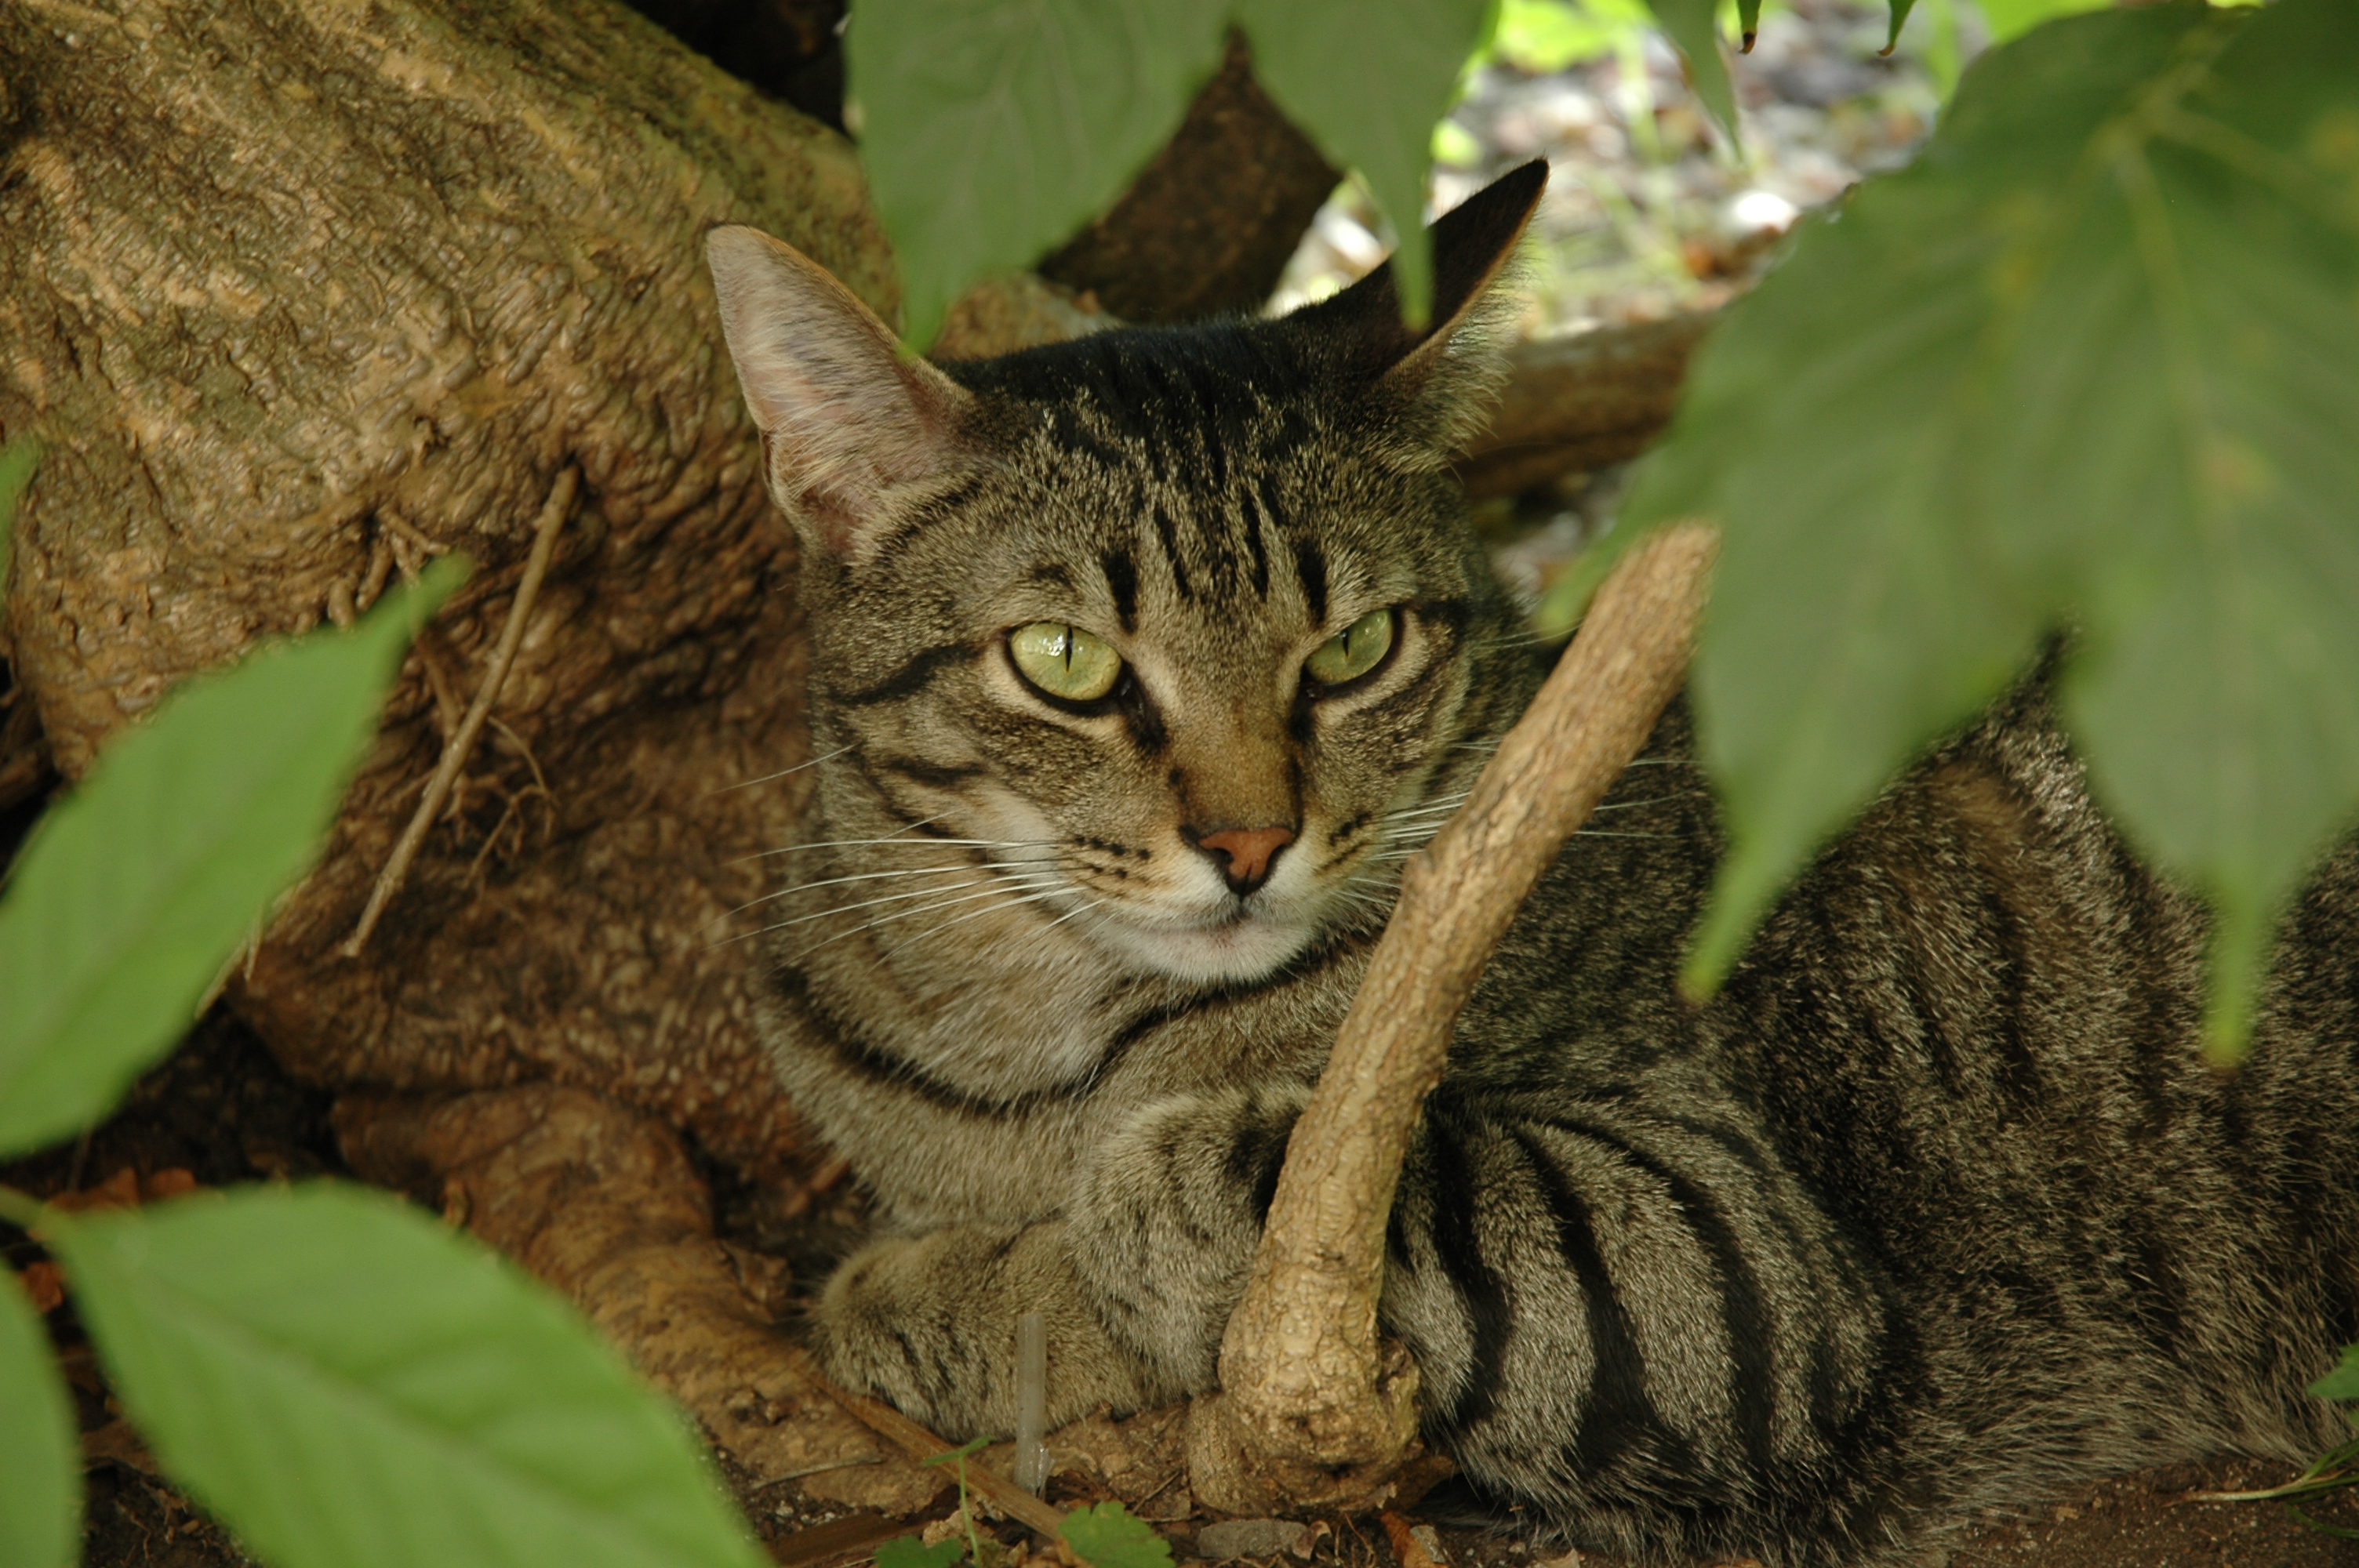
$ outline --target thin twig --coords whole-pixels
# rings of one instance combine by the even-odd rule
[[[578,482],[578,471],[571,464],[559,474],[538,521],[532,548],[485,676],[457,732],[447,740],[437,768],[418,807],[379,875],[358,923],[342,950],[345,957],[358,957],[385,908],[401,886],[427,832],[431,827],[485,723],[513,663]]]
[[[830,1379],[806,1350],[789,1345],[786,1354],[797,1371],[813,1387],[824,1392],[849,1413],[917,1461],[921,1463],[956,1448],[890,1406],[839,1387]],[[995,1507],[1052,1541],[1058,1539],[1064,1512],[1023,1489],[1011,1479],[971,1460],[964,1475],[969,1489],[982,1493]]]

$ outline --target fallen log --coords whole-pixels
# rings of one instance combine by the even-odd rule
[[[1511,351],[1509,374],[1493,420],[1456,465],[1459,476],[1474,500],[1536,491],[1571,473],[1593,470],[1632,460],[1663,432],[1674,413],[1690,355],[1715,318],[1707,313],[1679,315],[1660,321],[1602,327],[1578,335],[1527,341]]]

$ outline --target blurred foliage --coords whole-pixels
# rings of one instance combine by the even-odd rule
[[[0,1187],[0,1215],[55,1254],[110,1382],[169,1475],[275,1568],[751,1568],[761,1560],[686,1423],[647,1389],[579,1316],[539,1282],[390,1195],[328,1185],[200,1195],[133,1213],[71,1217]],[[414,587],[386,595],[358,624],[253,650],[232,668],[194,677],[104,749],[90,775],[37,822],[0,895],[0,1154],[21,1152],[92,1124],[186,1031],[225,968],[261,931],[274,902],[317,856],[415,629],[464,577],[463,562],[446,557]],[[8,1270],[0,1275],[0,1563],[65,1568],[79,1555],[80,1448],[46,1332]],[[27,447],[0,452],[0,535],[5,535],[31,465]]]
[[[1973,716],[2062,629],[2073,633],[2058,695],[2100,798],[2143,851],[2208,894],[2214,914],[2210,1038],[2223,1060],[2240,1052],[2274,920],[2328,839],[2359,810],[2359,10],[2343,0],[2283,0],[2258,13],[2170,5],[2066,18],[1990,53],[1969,72],[1948,121],[1913,168],[1862,187],[1839,214],[1808,222],[1785,266],[1732,309],[1692,368],[1686,406],[1630,498],[1628,523],[1704,514],[1723,520],[1726,541],[1694,680],[1704,755],[1723,795],[1734,845],[1688,971],[1698,989],[1715,983],[1779,888],[1919,748]]]

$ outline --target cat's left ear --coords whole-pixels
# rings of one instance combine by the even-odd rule
[[[748,408],[763,435],[768,488],[810,551],[855,563],[920,499],[933,492],[967,465],[957,432],[972,396],[926,361],[900,356],[891,330],[827,272],[796,250],[749,227],[725,225],[708,233],[707,251],[725,335]]]
[[[1515,301],[1492,287],[1511,261],[1547,184],[1549,165],[1537,158],[1501,177],[1438,220],[1428,232],[1432,252],[1434,282],[1430,330],[1418,334],[1403,324],[1390,261],[1341,294],[1288,318],[1339,348],[1347,376],[1371,382],[1407,440],[1404,459],[1438,467],[1446,462],[1483,427],[1506,373],[1505,328]]]

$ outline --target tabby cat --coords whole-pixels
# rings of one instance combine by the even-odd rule
[[[1538,164],[1503,178],[1436,225],[1437,330],[1404,329],[1387,273],[1281,319],[1126,331],[941,368],[897,356],[888,330],[807,259],[748,229],[716,230],[708,246],[731,351],[802,557],[816,785],[768,940],[769,1040],[791,1098],[866,1184],[885,1229],[828,1281],[811,1332],[827,1368],[951,1435],[1012,1429],[1016,1316],[1047,1315],[1051,1419],[1160,1404],[1209,1387],[1287,1142],[1390,907],[1401,863],[1447,816],[1538,683],[1544,662],[1490,574],[1448,466],[1500,375],[1493,287],[1545,179]],[[2302,1391],[2354,1337],[2359,1237],[2359,852],[2333,855],[2288,917],[2251,1065],[2224,1077],[2199,1062],[2201,907],[2143,869],[2099,814],[2035,677],[1908,773],[1789,892],[1714,1002],[1683,1005],[1674,972],[1721,851],[1714,809],[1678,706],[1527,903],[1462,1017],[1391,1215],[1382,1320],[1421,1366],[1423,1430],[1481,1493],[1577,1544],[1651,1562],[1749,1553],[1776,1565],[1906,1561],[1976,1510],[2017,1509],[2070,1480],[2223,1449],[2293,1458],[2336,1433],[2334,1411]]]

